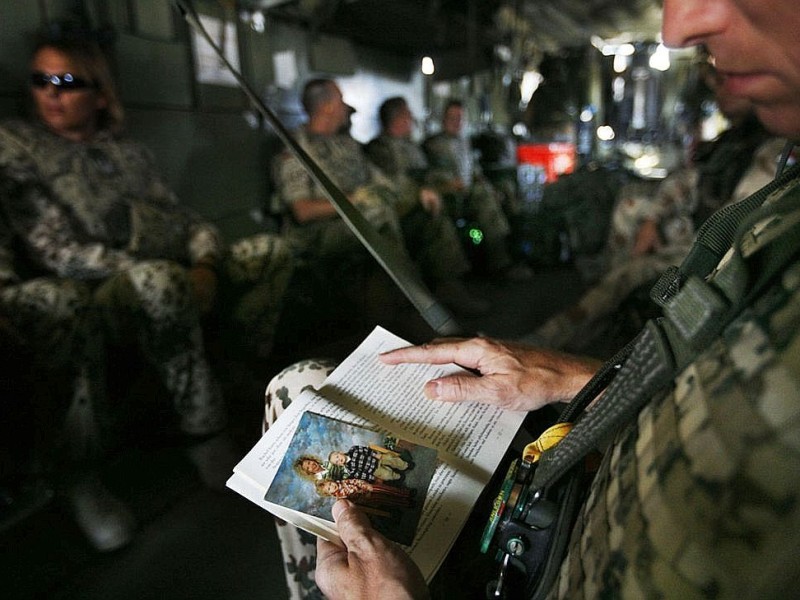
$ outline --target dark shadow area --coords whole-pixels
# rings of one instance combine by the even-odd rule
[[[105,555],[93,551],[47,485],[38,492],[39,504],[0,531],[0,579],[7,598],[107,599],[188,598],[197,599],[286,598],[280,551],[271,516],[231,491],[208,490],[187,455],[186,442],[170,434],[170,408],[159,396],[158,385],[143,371],[132,388],[123,383],[141,367],[132,358],[117,374],[116,388],[133,400],[125,414],[125,434],[118,438],[102,471],[109,488],[130,506],[139,523],[139,533],[128,547]],[[287,308],[272,356],[262,363],[223,355],[216,368],[225,391],[231,417],[230,429],[238,455],[242,457],[260,436],[264,388],[271,377],[291,361],[308,355],[343,357],[378,323],[416,342],[432,337],[430,330],[378,269],[344,269],[337,285],[325,287],[328,302],[339,302],[338,313],[315,311],[320,285],[309,273],[300,273],[287,300]],[[530,331],[552,313],[576,300],[584,288],[578,275],[571,266],[538,267],[532,280],[524,282],[500,282],[476,278],[467,281],[469,291],[492,302],[493,310],[484,317],[461,321],[465,330],[509,339]],[[375,309],[365,310],[368,300]]]

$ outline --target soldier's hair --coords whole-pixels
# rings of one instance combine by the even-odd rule
[[[446,103],[443,110],[443,114],[447,112],[450,108],[457,107],[463,109],[464,105],[462,101],[456,98],[450,98]]]
[[[400,96],[396,96],[387,99],[379,106],[379,118],[381,125],[385,128],[407,107],[407,103],[404,97]]]
[[[326,78],[315,78],[308,81],[304,86],[301,97],[301,102],[307,115],[311,115],[322,105],[332,99],[334,95],[333,84],[335,83],[332,79]]]
[[[81,67],[96,86],[96,93],[101,94],[106,100],[107,106],[99,111],[98,120],[98,128],[109,131],[113,134],[121,133],[124,123],[124,111],[114,84],[108,59],[97,42],[92,40],[73,36],[50,37],[46,36],[38,39],[31,56],[33,57],[40,51],[46,48],[55,50],[67,56]]]

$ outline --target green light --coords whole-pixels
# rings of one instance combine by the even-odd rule
[[[474,228],[470,228],[468,234],[470,239],[474,245],[478,245],[483,242],[484,234],[480,229],[472,227]]]

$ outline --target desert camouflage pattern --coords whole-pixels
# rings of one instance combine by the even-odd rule
[[[320,600],[324,597],[316,585],[314,576],[316,565],[316,537],[276,519],[277,531],[284,560],[284,568],[290,600]],[[263,425],[264,432],[272,424],[289,404],[306,388],[318,389],[337,364],[333,361],[326,359],[309,359],[291,365],[276,375],[268,384],[265,393],[265,419]]]
[[[679,260],[687,254],[696,233],[696,212],[703,201],[700,197],[701,191],[698,184],[700,173],[697,167],[686,167],[669,175],[660,185],[654,196],[648,195],[648,186],[633,182],[623,187],[613,213],[608,241],[609,264],[612,269],[624,264],[629,260],[637,232],[644,221],[653,220],[659,224],[663,245],[656,254],[664,253],[667,260],[677,256]],[[736,185],[731,197],[715,205],[715,208],[740,201],[770,182],[775,175],[778,158],[786,141],[780,138],[769,138],[754,151],[751,163]]]
[[[5,208],[10,225],[17,235],[23,237],[29,260],[42,271],[80,279],[98,279],[132,265],[137,259],[166,258],[189,266],[202,258],[221,256],[223,245],[216,228],[179,203],[155,168],[152,156],[143,146],[128,140],[117,139],[102,130],[91,141],[79,144],[53,134],[41,125],[22,121],[10,121],[0,126],[0,164],[9,189]]]
[[[155,170],[151,155],[143,146],[101,132],[89,142],[77,144],[53,134],[40,125],[11,120],[0,127],[0,205],[4,231],[0,265],[0,311],[47,366],[63,367],[74,374],[72,397],[90,398],[97,407],[103,406],[105,346],[109,343],[136,344],[170,393],[184,432],[204,435],[224,426],[225,414],[220,390],[206,358],[199,313],[187,277],[187,268],[204,259],[214,259],[218,270],[218,311],[225,326],[241,334],[241,343],[258,355],[269,352],[292,267],[291,253],[285,242],[274,235],[260,234],[225,247],[215,227],[181,205]]]
[[[529,337],[530,341],[552,348],[580,351],[593,332],[602,331],[614,317],[615,313],[634,290],[653,282],[668,267],[680,264],[690,250],[696,232],[693,215],[698,204],[697,169],[687,168],[669,176],[661,185],[653,199],[640,194],[642,186],[633,184],[622,190],[613,214],[608,246],[610,270],[586,292],[576,304],[550,318]],[[774,177],[778,158],[786,140],[772,139],[760,146],[750,166],[737,185],[729,204],[742,200],[768,183]],[[648,218],[659,222],[663,243],[656,252],[635,256],[631,252],[639,226]]]
[[[652,400],[606,450],[604,459],[573,533],[571,547],[551,596],[572,599],[605,597],[638,598],[784,598],[797,582],[800,516],[800,441],[797,418],[800,413],[800,262],[796,261],[781,273],[780,279],[751,305],[675,379],[674,387]],[[751,249],[770,235],[752,235]],[[713,276],[720,277],[728,266],[724,261]]]
[[[317,136],[300,129],[297,134],[297,140],[332,180],[350,199],[372,225],[395,246],[398,255],[405,255],[417,264],[423,277],[433,283],[461,276],[470,268],[459,242],[455,229],[445,218],[428,215],[417,202],[415,186],[397,187],[373,165],[368,161],[360,145],[349,135]],[[334,218],[304,224],[290,223],[286,236],[294,251],[300,256],[310,259],[341,256],[344,260],[355,252],[364,252],[360,243],[343,220]],[[287,207],[301,199],[326,197],[323,191],[312,180],[303,166],[294,156],[285,151],[276,161],[276,182],[282,200]],[[408,208],[411,203],[415,208]]]

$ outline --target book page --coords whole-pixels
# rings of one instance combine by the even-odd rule
[[[434,575],[461,529],[479,495],[499,463],[525,416],[524,412],[506,411],[476,402],[446,403],[428,400],[422,392],[424,383],[433,378],[461,370],[457,365],[385,365],[378,360],[378,353],[409,345],[405,341],[378,326],[356,350],[335,369],[317,392],[308,389],[294,401],[241,462],[234,468],[235,478],[244,476],[258,487],[246,497],[262,494],[258,504],[275,513],[263,500],[304,411],[311,411],[352,423],[385,430],[419,444],[438,449],[441,461],[433,476],[414,541],[406,550],[428,580]]]
[[[378,326],[354,352],[337,367],[326,380],[318,393],[353,414],[358,415],[388,431],[451,455],[450,460],[460,468],[467,468],[475,476],[487,482],[525,416],[525,412],[504,411],[479,402],[449,403],[428,400],[422,392],[424,384],[432,379],[464,370],[455,365],[432,365],[416,364],[386,365],[380,362],[378,354],[410,344]]]

